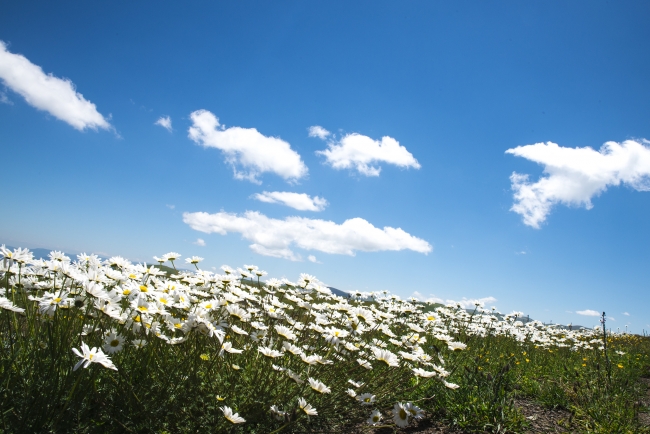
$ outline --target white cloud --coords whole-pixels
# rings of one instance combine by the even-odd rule
[[[631,315],[627,312],[623,312],[623,315],[625,316],[629,316]]]
[[[289,247],[294,246],[307,250],[315,250],[332,254],[342,254],[354,256],[357,251],[373,252],[378,251],[397,251],[407,249],[426,254],[432,251],[432,246],[424,240],[415,237],[407,233],[400,228],[385,227],[381,229],[374,226],[362,218],[352,218],[340,224],[330,221],[297,217],[288,217],[282,220],[270,218],[258,212],[248,211],[242,215],[223,212],[212,214],[201,212],[183,213],[183,221],[193,229],[206,233],[218,233],[224,235],[230,232],[240,233],[244,239],[254,242],[249,246],[255,252],[264,255],[284,258],[292,260],[300,260],[300,256],[294,253]]]
[[[603,192],[610,186],[617,186],[623,183],[639,191],[650,191],[650,149],[646,140],[628,140],[621,143],[607,142],[597,151],[589,147],[579,148],[565,148],[551,142],[522,146],[507,150],[506,153],[522,157],[540,164],[544,166],[544,175],[536,182],[531,182],[528,175],[513,173],[510,178],[515,202],[511,210],[521,215],[525,224],[537,228],[545,221],[553,206],[559,203],[570,206],[584,206],[587,210],[593,207],[590,199]]]
[[[388,136],[382,137],[381,141],[375,140],[363,135],[353,133],[344,136],[340,141],[328,141],[328,149],[316,153],[325,156],[327,163],[336,169],[355,169],[360,173],[366,176],[379,176],[382,167],[374,165],[380,163],[388,163],[404,168],[412,167],[418,170],[421,166],[409,151],[396,140]]]
[[[1,103],[9,105],[13,105],[13,103],[8,97],[5,92],[0,92],[0,103]]]
[[[304,193],[282,192],[269,192],[265,191],[262,193],[258,193],[253,196],[257,200],[268,203],[278,203],[298,210],[307,211],[322,211],[327,207],[328,203],[325,199],[317,196],[313,198]]]
[[[233,168],[235,179],[245,179],[259,184],[258,176],[266,172],[272,172],[289,181],[295,181],[305,176],[308,171],[299,154],[290,148],[290,144],[278,138],[264,136],[254,128],[248,128],[234,127],[226,128],[220,124],[218,118],[210,112],[205,110],[198,110],[190,114],[193,124],[189,129],[189,138],[202,146],[220,149],[225,155],[226,160]]]
[[[199,246],[206,246],[206,244],[204,240],[200,238],[196,238],[198,239],[192,243]]]
[[[494,304],[497,300],[495,297],[489,296],[485,297],[476,299],[468,299],[463,296],[462,300],[457,301],[449,299],[445,300],[446,304],[450,304],[459,305],[466,309],[471,309],[475,308],[477,304],[483,307],[488,304]]]
[[[51,74],[45,74],[40,66],[31,63],[28,59],[21,55],[9,52],[5,43],[0,40],[0,77],[6,86],[22,96],[27,103],[38,109],[46,111],[55,117],[69,124],[79,130],[100,128],[105,129],[111,129],[111,125],[96,109],[96,105],[85,99],[80,93],[76,92],[74,84],[68,79],[57,78]]]
[[[313,255],[309,255],[308,258],[309,261],[313,263],[318,263],[320,264],[321,262],[317,260],[317,258]]]
[[[412,295],[412,297],[420,301],[434,303],[439,303],[444,304],[444,300],[440,298],[433,295],[429,295],[428,297],[424,295],[418,291],[414,291]]]
[[[586,309],[587,310],[577,311],[576,312],[577,314],[585,316],[599,316],[602,314],[599,312],[594,310]]]
[[[308,129],[309,133],[309,137],[316,137],[324,140],[325,139],[331,134],[329,131],[320,126],[312,126]]]
[[[171,204],[166,204],[166,208],[167,207],[172,210],[175,209],[175,205]]]
[[[158,125],[166,129],[170,132],[172,132],[172,122],[170,117],[168,116],[163,116],[158,119],[154,124],[154,125]]]

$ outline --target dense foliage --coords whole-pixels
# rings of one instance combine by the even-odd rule
[[[81,255],[73,262],[60,252],[51,252],[49,260],[35,260],[27,249],[10,251],[3,247],[0,280],[0,427],[6,432],[273,432],[318,429],[346,430],[386,426],[403,427],[422,417],[438,418],[467,430],[503,432],[524,430],[528,422],[516,408],[515,399],[528,396],[547,406],[569,409],[573,417],[565,423],[586,432],[644,432],[638,421],[642,389],[637,379],[648,370],[648,339],[624,334],[603,334],[601,330],[571,331],[533,321],[524,323],[517,312],[505,316],[479,306],[471,313],[458,306],[433,306],[381,292],[338,297],[314,277],[302,274],[297,282],[273,279],[260,282],[265,273],[252,266],[236,270],[223,266],[224,275],[198,270],[199,257],[188,258],[186,263],[196,265],[197,272],[164,272],[162,268],[113,257],[103,262],[94,255]],[[158,262],[177,261],[179,254],[169,253]]]

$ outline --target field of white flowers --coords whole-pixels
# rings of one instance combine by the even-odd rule
[[[501,340],[519,351],[502,357],[492,379],[503,378],[518,365],[529,363],[533,351],[599,355],[603,349],[602,333],[593,330],[571,331],[535,322],[521,323],[518,312],[503,316],[480,306],[471,313],[457,306],[433,306],[386,293],[357,294],[348,298],[335,295],[313,276],[302,274],[296,281],[263,279],[267,273],[254,266],[234,269],[224,265],[220,274],[199,270],[200,257],[186,258],[185,263],[197,271],[166,272],[152,265],[132,263],[118,256],[105,260],[84,253],[73,260],[59,252],[52,252],[47,260],[35,260],[27,249],[8,250],[3,245],[0,251],[1,410],[1,426],[5,432],[268,432],[349,427],[402,427],[437,411],[431,403],[443,397],[445,402],[464,396],[462,376],[472,369],[480,376],[478,353],[469,351]],[[175,267],[181,260],[179,254],[169,253],[155,260]]]

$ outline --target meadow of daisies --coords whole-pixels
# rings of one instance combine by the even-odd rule
[[[472,312],[457,306],[430,305],[380,292],[338,297],[313,276],[302,274],[297,281],[270,279],[254,265],[236,269],[224,266],[219,274],[201,270],[198,256],[183,260],[175,252],[156,259],[160,265],[134,264],[118,256],[105,260],[85,254],[72,258],[53,251],[48,260],[36,260],[28,250],[0,247],[0,428],[4,432],[143,432],[166,433],[215,432],[293,432],[297,431],[370,432],[378,428],[401,429],[425,418],[472,432],[524,432],[530,423],[517,408],[517,400],[528,399],[546,407],[566,409],[571,416],[557,425],[576,432],[650,432],[638,416],[644,412],[642,376],[649,374],[650,344],[644,336],[610,333],[602,328],[576,331],[522,320],[520,312],[506,315],[478,306]],[[180,263],[197,271],[175,270]]]

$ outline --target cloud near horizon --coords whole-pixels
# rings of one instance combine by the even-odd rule
[[[421,166],[408,150],[392,137],[385,136],[380,140],[374,140],[370,137],[355,133],[351,133],[344,136],[340,141],[329,140],[327,150],[317,151],[316,153],[325,157],[328,164],[335,169],[354,169],[359,173],[366,176],[380,176],[381,168],[376,164],[383,163],[395,165],[402,168],[414,168],[418,170]],[[310,136],[325,140],[331,133],[319,126],[312,126],[310,130]]]
[[[415,291],[412,296],[418,300],[421,301],[433,303],[438,303],[447,305],[451,304],[455,305],[459,305],[465,309],[471,309],[475,308],[477,304],[483,307],[488,304],[494,304],[497,300],[496,298],[491,296],[475,299],[469,299],[464,297],[460,300],[444,299],[431,295],[427,297],[417,291]]]
[[[313,211],[317,212],[322,211],[327,207],[328,203],[325,199],[317,196],[313,198],[304,193],[284,192],[265,192],[253,195],[253,198],[259,201],[267,203],[275,203],[284,205],[302,211]]]
[[[5,43],[0,40],[0,77],[6,86],[23,97],[28,104],[40,110],[46,111],[53,116],[67,123],[76,129],[82,131],[88,128],[95,130],[99,128],[109,130],[113,128],[110,124],[97,110],[95,104],[85,99],[82,94],[77,92],[73,83],[68,79],[58,78],[51,74],[46,74],[40,66],[34,64],[22,55],[9,52]]]
[[[283,258],[295,261],[302,260],[301,256],[291,250],[292,246],[307,250],[314,250],[332,254],[355,255],[357,251],[371,252],[409,250],[426,254],[432,251],[432,246],[426,241],[413,236],[399,228],[385,227],[381,229],[374,226],[362,218],[349,219],[340,224],[330,221],[297,217],[288,217],[282,220],[270,218],[258,212],[248,211],[241,215],[224,212],[210,214],[205,212],[183,213],[183,221],[193,229],[201,232],[225,235],[230,232],[241,234],[243,238],[253,242],[250,246],[251,250],[262,255]]]
[[[223,151],[226,160],[233,168],[235,178],[260,184],[258,177],[262,174],[268,172],[274,173],[289,181],[295,181],[305,176],[308,171],[299,154],[292,149],[289,143],[278,138],[265,136],[253,128],[230,127],[225,128],[214,114],[206,110],[198,110],[191,113],[192,126],[188,130],[189,139],[205,147],[213,147]]]
[[[510,210],[522,215],[524,224],[539,229],[550,213],[553,206],[561,204],[589,209],[593,207],[591,199],[605,191],[610,186],[617,186],[624,184],[638,191],[650,191],[650,150],[648,141],[627,140],[621,143],[611,141],[606,143],[597,151],[590,147],[578,148],[565,148],[551,142],[522,146],[507,150],[506,153],[525,158],[544,166],[544,175],[536,182],[529,181],[529,175],[513,172],[510,178],[515,202]]]
[[[601,315],[601,313],[597,311],[589,309],[585,309],[587,310],[576,311],[575,313],[580,315],[587,316],[595,316],[597,317]]]

